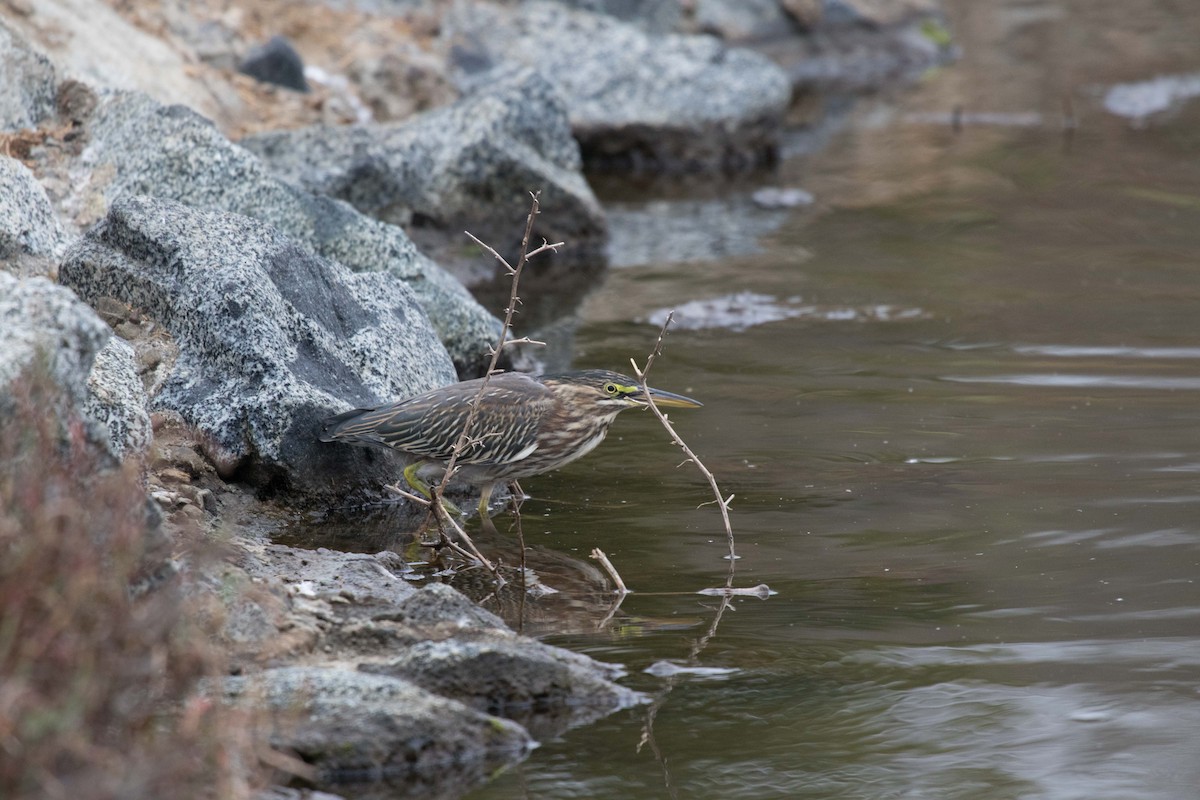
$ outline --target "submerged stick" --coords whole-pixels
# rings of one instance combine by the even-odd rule
[[[613,580],[617,593],[622,596],[627,595],[629,591],[615,567],[604,552],[598,548],[593,548],[590,554],[591,558],[597,560]]]

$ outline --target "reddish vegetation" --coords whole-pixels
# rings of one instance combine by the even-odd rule
[[[162,580],[170,554],[147,520],[145,493],[132,469],[104,469],[76,421],[64,420],[53,409],[61,407],[50,379],[35,377],[15,382],[10,406],[0,405],[0,610],[0,796],[14,800],[21,798],[235,798],[249,793],[245,771],[254,759],[241,754],[249,739],[229,710],[193,694],[199,679],[221,672],[217,652],[194,622],[198,617],[175,577]]]

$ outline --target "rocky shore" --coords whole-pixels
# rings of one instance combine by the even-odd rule
[[[409,568],[399,554],[302,550],[274,543],[238,521],[381,498],[403,464],[387,454],[317,441],[319,419],[347,408],[378,404],[480,374],[501,322],[478,301],[498,279],[486,254],[465,246],[465,228],[510,256],[517,250],[531,190],[542,194],[535,236],[569,243],[537,276],[549,285],[585,285],[606,266],[609,224],[585,174],[721,175],[769,166],[776,158],[793,96],[831,86],[860,88],[935,64],[950,52],[933,2],[914,0],[464,2],[385,0],[367,4],[158,0],[147,4],[82,0],[11,0],[0,6],[0,426],[14,437],[12,389],[39,365],[47,368],[58,398],[46,411],[77,426],[104,465],[139,464],[155,535],[167,539],[152,574],[212,598],[221,611],[215,637],[233,674],[207,692],[268,714],[271,747],[310,768],[295,785],[330,791],[345,783],[424,787],[427,796],[453,797],[497,768],[523,759],[535,742],[641,700],[616,682],[621,669],[523,637],[452,589]],[[185,529],[221,542],[220,558],[188,560],[161,555]],[[421,515],[391,501],[399,524],[416,525]],[[263,797],[299,792],[274,786]]]

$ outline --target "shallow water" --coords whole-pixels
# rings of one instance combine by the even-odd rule
[[[625,413],[602,448],[558,473],[529,481],[521,525],[535,564],[560,594],[523,604],[483,597],[530,633],[630,668],[628,682],[657,700],[556,739],[469,798],[1008,798],[1185,800],[1200,792],[1200,192],[1200,100],[1139,122],[1103,110],[1107,87],[1200,71],[1200,11],[1167,2],[951,2],[963,59],[906,90],[855,102],[820,152],[797,156],[759,184],[804,186],[817,205],[782,211],[755,208],[744,185],[715,197],[609,191],[620,264],[585,302],[575,340],[574,364],[620,368],[652,347],[657,312],[715,298],[723,327],[706,327],[704,314],[674,329],[650,382],[707,403],[671,418],[734,499],[738,587],[767,583],[777,594],[766,600],[738,597],[713,629],[718,600],[693,593],[726,581],[725,538],[706,486],[648,415]],[[585,556],[596,545],[608,553],[634,592],[614,612]],[[663,218],[689,261],[671,262],[671,241],[645,237],[646,219]],[[642,671],[663,660],[701,671],[656,678]]]

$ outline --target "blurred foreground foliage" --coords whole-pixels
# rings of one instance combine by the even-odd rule
[[[10,385],[11,394],[0,399],[0,797],[16,800],[247,797],[255,763],[246,726],[234,711],[196,694],[197,681],[222,674],[221,656],[198,620],[214,618],[195,607],[200,600],[183,590],[171,567],[171,545],[148,505],[136,465],[114,466],[88,440],[83,423],[62,410],[68,405],[45,370],[34,369]]]

